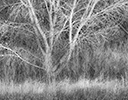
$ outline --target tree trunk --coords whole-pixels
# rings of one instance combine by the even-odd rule
[[[47,76],[47,82],[48,84],[52,83],[53,79],[52,75],[53,77],[52,72],[53,67],[52,62],[52,57],[50,49],[46,54],[45,57],[45,65],[47,73],[48,78]]]

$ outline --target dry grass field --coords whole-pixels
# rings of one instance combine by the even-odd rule
[[[128,100],[128,0],[0,0],[0,100]]]
[[[49,85],[36,81],[28,80],[21,84],[16,84],[12,82],[9,83],[5,82],[1,82],[0,85],[0,99],[2,100],[2,98],[6,100],[32,100],[30,99],[35,100],[127,100],[128,98],[128,94],[127,96],[128,90],[128,83],[124,83],[123,81],[114,80],[108,81],[107,80],[105,81],[98,79],[90,81],[91,80],[89,80],[82,79],[75,83],[71,83],[70,80],[66,80],[56,83],[52,83]]]

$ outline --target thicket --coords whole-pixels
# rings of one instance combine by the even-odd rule
[[[127,51],[128,39],[127,41],[128,33],[128,0],[1,0],[0,3],[0,79],[8,81],[12,80],[16,82],[22,82],[27,79],[39,80],[50,83],[54,81],[60,81],[65,78],[69,78],[74,81],[76,81],[81,77],[90,79],[94,79],[101,76],[105,79],[107,78],[111,79],[115,78],[122,79],[122,78],[126,79],[128,71],[127,58]]]

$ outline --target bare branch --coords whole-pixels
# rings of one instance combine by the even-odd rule
[[[58,38],[67,26],[66,25],[69,20],[69,18],[67,18],[63,25],[63,26],[59,32],[57,32],[55,39],[55,43],[58,39]]]
[[[28,3],[23,0],[20,0],[20,1],[24,6],[28,8],[30,6],[27,4]]]
[[[32,22],[33,20],[38,30],[42,36],[45,42],[46,49],[50,48],[49,47],[46,36],[41,28],[41,27],[38,20],[36,15],[35,12],[35,11],[30,0],[28,0],[28,3],[30,7],[29,12],[30,16],[32,20]]]
[[[73,4],[73,8],[71,10],[69,21],[69,30],[70,28],[69,34],[69,38],[70,50],[68,59],[69,61],[72,51],[72,45],[73,47],[72,42],[72,38],[73,26],[72,21],[74,10],[76,6],[77,0],[74,0]]]
[[[26,63],[40,69],[46,70],[44,68],[40,67],[29,62],[20,56],[16,51],[11,49],[11,48],[4,46],[1,44],[0,43],[0,47],[1,47],[10,51],[15,54],[15,56],[13,55],[11,56],[17,57]]]
[[[120,7],[126,4],[128,2],[124,1],[126,2],[122,2],[125,0],[122,0],[116,3],[111,5],[97,13],[91,16],[92,11],[94,7],[93,5],[92,8],[92,9],[88,17],[87,15],[87,18],[83,18],[83,21],[81,23],[81,25],[80,25],[74,38],[73,44],[75,44],[76,41],[78,37],[79,33],[81,29],[87,22],[87,21],[91,19],[92,21],[93,19],[94,18],[98,15],[104,12],[105,13],[106,11],[106,13],[114,9],[115,8]],[[95,2],[94,5],[96,5]]]

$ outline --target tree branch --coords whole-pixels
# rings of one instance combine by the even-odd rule
[[[28,2],[29,7],[30,5],[29,12],[32,22],[35,23],[36,27],[39,31],[43,38],[45,43],[46,49],[50,48],[49,47],[46,36],[42,30],[38,20],[36,16],[35,11],[30,0],[27,0]],[[33,22],[33,21],[34,21],[35,22]]]
[[[69,34],[69,41],[70,47],[68,59],[69,60],[71,56],[72,52],[72,45],[73,47],[72,42],[72,38],[73,26],[72,21],[74,10],[76,6],[77,0],[74,0],[73,5],[73,9],[72,7],[69,19],[69,31],[70,29]]]
[[[15,55],[9,54],[15,57],[17,57],[26,63],[40,69],[45,70],[45,68],[42,68],[38,66],[31,63],[23,58],[15,51],[8,47],[4,46],[1,44],[0,43],[0,47],[1,47],[10,51],[16,55],[14,56]]]
[[[94,17],[95,19],[97,16],[98,15],[104,12],[104,13],[107,12],[108,12],[114,9],[115,8],[120,7],[128,3],[127,1],[123,2],[125,0],[122,0],[116,3],[111,5],[97,13],[91,16],[92,12],[94,8],[94,5],[96,5],[97,2],[95,2],[93,6],[92,7],[90,14],[85,18],[83,16],[83,20],[82,20],[80,25],[73,40],[73,44],[75,44],[77,40],[79,33],[82,28],[87,22],[87,21],[91,19],[92,21]],[[99,1],[100,0],[98,0],[98,1]]]

